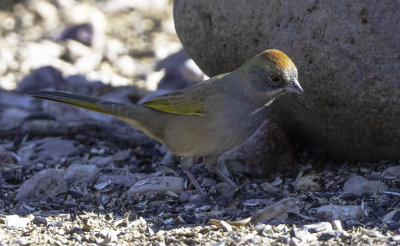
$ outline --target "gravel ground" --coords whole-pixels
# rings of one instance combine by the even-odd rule
[[[166,148],[122,122],[111,117],[55,103],[32,99],[23,95],[26,91],[37,89],[65,90],[127,102],[135,102],[146,96],[165,90],[178,89],[205,78],[184,53],[174,31],[172,17],[172,1],[120,1],[116,0],[90,1],[59,1],[32,0],[28,1],[0,1],[0,87],[0,170],[0,245],[227,245],[345,245],[349,244],[398,245],[400,241],[400,189],[400,164],[395,162],[357,163],[336,163],[323,156],[310,155],[297,148],[298,166],[282,173],[271,170],[270,175],[258,179],[235,172],[232,179],[241,187],[238,192],[233,191],[199,162],[193,171],[209,198],[201,199],[182,171],[177,160],[167,164],[162,163]]]

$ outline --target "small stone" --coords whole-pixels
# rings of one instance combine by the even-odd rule
[[[74,25],[66,28],[60,35],[59,39],[61,40],[65,40],[70,39],[77,41],[87,46],[91,46],[92,45],[93,33],[94,35],[93,25],[90,23],[84,23],[82,24]]]
[[[37,225],[42,225],[47,226],[48,222],[47,222],[46,218],[39,216],[35,216],[33,220],[33,223]]]
[[[275,232],[272,230],[272,226],[268,224],[258,224],[254,229],[258,234],[259,235],[272,234]]]
[[[29,116],[29,113],[26,111],[22,109],[15,108],[13,107],[14,108],[9,108],[5,109],[2,113],[2,117],[0,121],[0,123],[1,125],[9,127],[16,126],[19,124],[21,124],[23,120]]]
[[[371,230],[363,228],[362,233],[370,237],[382,237],[382,235],[379,231],[373,230]]]
[[[100,171],[97,167],[96,165],[87,165],[73,164],[69,166],[65,172],[64,177],[65,179],[74,181],[74,183],[93,183],[97,177]]]
[[[321,177],[314,175],[308,175],[301,177],[301,178],[296,184],[296,188],[301,189],[299,190],[316,191],[322,190],[320,184],[315,180],[317,180]]]
[[[328,222],[320,222],[318,223],[311,224],[307,225],[305,225],[302,227],[312,233],[316,233],[324,231],[333,231],[332,224]]]
[[[149,195],[160,194],[164,194],[168,190],[180,195],[184,188],[184,179],[179,177],[166,176],[164,177],[158,177],[141,180],[135,183],[127,192],[127,197],[133,198],[140,194]]]
[[[96,165],[98,167],[103,168],[101,167],[112,166],[113,164],[113,158],[110,156],[94,156],[88,160],[88,163],[91,164]]]
[[[400,209],[394,209],[384,216],[382,220],[383,222],[387,222],[400,221]]]
[[[392,180],[400,178],[400,166],[393,166],[395,167],[390,167],[383,171],[381,175],[383,179],[388,180]]]
[[[291,237],[289,243],[290,246],[303,246],[303,245],[305,246],[306,244],[302,242],[301,241],[301,240],[295,237]]]
[[[116,153],[112,155],[112,159],[115,161],[124,161],[130,158],[131,150],[129,149],[127,150],[123,150]]]
[[[343,229],[342,222],[339,220],[333,220],[332,222],[332,226],[333,230],[335,230],[342,231]]]
[[[14,166],[16,163],[16,161],[14,157],[10,152],[6,150],[1,146],[0,147],[0,171],[7,171],[14,168]]]
[[[359,206],[350,206],[330,205],[326,205],[321,207],[317,208],[317,214],[322,217],[324,218],[333,220],[336,219],[343,221],[350,219],[355,219],[357,220],[363,217],[364,213],[364,210]]]
[[[229,184],[225,183],[217,183],[219,184],[215,185],[216,190],[218,195],[220,196],[223,195],[227,195],[232,193],[233,191],[233,189]]]
[[[72,156],[77,154],[79,150],[77,142],[72,140],[62,139],[58,137],[48,137],[50,138],[45,138],[34,142],[36,143],[35,147],[35,151],[37,151],[37,160],[44,161],[50,159],[59,159],[59,158]]]
[[[268,182],[264,182],[266,183],[261,184],[261,189],[262,187],[263,191],[270,192],[275,192],[279,189],[273,186]]]
[[[42,199],[48,197],[48,196],[52,197],[67,191],[67,183],[63,176],[59,171],[52,169],[44,169],[36,174],[32,177],[23,183],[18,193],[15,198],[18,201],[30,199],[35,200]]]
[[[5,93],[0,91],[0,104],[3,107],[7,108],[11,108],[15,107],[28,110],[32,110],[33,106],[32,102],[33,100],[31,97],[18,94],[10,92]]]
[[[23,228],[25,228],[31,220],[31,218],[28,218],[20,217],[17,215],[10,215],[6,217],[6,225],[10,227]]]
[[[393,235],[390,239],[393,241],[398,242],[400,242],[400,235]]]
[[[343,190],[344,188],[344,193],[352,193],[356,194],[369,193],[379,193],[388,190],[388,188],[383,182],[377,181],[369,181],[363,177],[361,176],[354,176],[347,180],[344,185]]]
[[[226,232],[231,232],[232,230],[232,226],[226,222],[225,221],[221,221],[220,223],[220,227]]]
[[[42,89],[47,88],[55,88],[60,89],[65,88],[66,84],[62,76],[61,71],[51,66],[45,66],[37,69],[32,72],[28,75],[24,77],[18,85],[16,90],[21,93],[25,93],[29,91]]]
[[[293,235],[297,238],[301,240],[303,242],[309,242],[316,241],[318,239],[316,235],[312,234],[307,230],[295,230],[297,229],[293,230]],[[292,236],[292,233],[291,234]]]
[[[140,180],[146,179],[149,178],[154,177],[157,175],[155,174],[133,173],[128,173],[126,174],[119,174],[115,175],[111,174],[101,174],[97,182],[100,183],[107,182],[105,181],[111,180],[112,185],[113,184],[122,184],[128,187],[130,187]]]

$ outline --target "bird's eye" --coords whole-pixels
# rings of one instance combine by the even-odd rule
[[[276,85],[280,85],[282,82],[280,77],[278,76],[272,75],[271,77],[271,81],[275,83]]]

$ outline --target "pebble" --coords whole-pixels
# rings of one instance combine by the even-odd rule
[[[303,228],[307,230],[311,233],[316,233],[326,231],[332,231],[332,224],[328,222],[321,222],[312,224],[306,225],[304,225]]]
[[[326,219],[334,220],[337,219],[342,221],[350,219],[355,219],[357,220],[363,217],[364,213],[364,210],[359,206],[351,206],[329,205],[324,205],[326,206],[319,207],[316,212],[318,215]]]
[[[332,222],[332,226],[333,230],[343,231],[341,230],[343,230],[342,223],[340,220],[333,220]]]
[[[391,240],[396,242],[400,242],[400,235],[394,235],[392,236],[391,236],[390,240],[391,238]]]
[[[400,178],[400,166],[392,166],[394,167],[390,167],[383,171],[381,175],[383,179],[387,180],[391,180]]]
[[[303,230],[298,230],[296,227],[291,233],[291,235],[299,239],[303,242],[307,242],[308,243],[314,241],[316,241],[318,239],[316,235],[309,232],[307,229]]]
[[[352,193],[356,194],[369,193],[380,193],[388,190],[388,188],[383,182],[377,181],[370,181],[361,176],[353,176],[345,182],[343,187],[344,193]]]
[[[19,215],[8,215],[10,216],[6,216],[6,225],[10,227],[23,228],[25,228],[32,219],[28,217],[28,218],[17,216]]]
[[[36,144],[34,150],[37,154],[37,160],[44,161],[50,159],[58,159],[71,156],[76,155],[79,151],[77,142],[72,140],[63,139],[58,137],[50,137],[35,141]]]
[[[103,168],[107,166],[110,167],[114,164],[113,161],[113,157],[111,156],[94,156],[88,160],[88,163],[96,166],[100,168]]]
[[[23,183],[18,193],[15,198],[18,201],[26,200],[27,199],[31,200],[36,200],[43,199],[49,196],[51,197],[63,193],[67,192],[67,183],[62,174],[62,173],[54,169],[44,169],[36,174],[32,177]]]
[[[220,223],[220,227],[226,232],[231,232],[232,230],[232,226],[226,222],[225,221],[221,221]]]
[[[95,165],[89,165],[73,164],[69,166],[65,172],[64,177],[65,179],[74,181],[74,183],[93,183],[97,177],[100,171],[98,167]]]
[[[316,191],[320,191],[321,189],[321,187],[319,183],[317,182],[320,178],[319,176],[315,175],[305,175],[307,176],[303,176],[296,184],[296,188],[301,189],[299,190]]]
[[[164,176],[165,177],[146,178],[148,179],[141,180],[135,183],[127,192],[127,196],[131,199],[135,197],[140,194],[149,195],[160,194],[164,194],[168,190],[180,195],[184,188],[184,179],[180,177]]]
[[[98,183],[102,183],[107,181],[110,180],[112,184],[122,184],[128,187],[130,187],[140,180],[146,179],[149,178],[156,176],[156,174],[135,173],[128,173],[126,174],[101,174],[97,181]]]

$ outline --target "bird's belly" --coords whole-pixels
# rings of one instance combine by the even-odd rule
[[[265,117],[241,117],[238,115],[227,115],[220,115],[216,117],[183,116],[176,118],[167,122],[165,129],[164,144],[175,154],[181,156],[203,156],[218,155],[244,142],[257,128]]]

